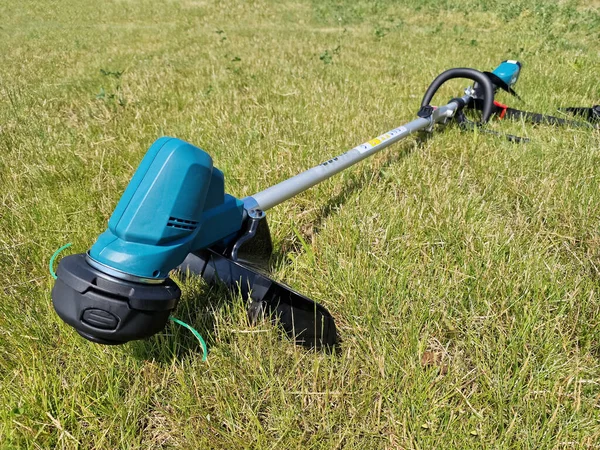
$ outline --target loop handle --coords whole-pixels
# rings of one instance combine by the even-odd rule
[[[428,88],[423,98],[421,107],[429,105],[435,94],[442,85],[449,80],[459,78],[464,78],[472,80],[479,84],[483,91],[483,102],[481,124],[486,123],[493,113],[494,87],[489,78],[483,73],[477,70],[469,68],[454,68],[446,71],[439,75],[431,84]]]

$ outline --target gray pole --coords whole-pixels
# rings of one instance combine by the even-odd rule
[[[401,140],[416,131],[427,129],[431,127],[436,123],[443,122],[455,114],[458,103],[451,102],[446,105],[435,109],[432,115],[427,118],[420,118],[387,132],[344,153],[325,162],[253,195],[243,199],[245,210],[259,209],[265,211],[302,192],[387,147],[392,144]],[[471,97],[466,94],[462,99],[467,103]]]

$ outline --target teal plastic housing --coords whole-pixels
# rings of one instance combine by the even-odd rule
[[[510,87],[511,87],[517,82],[519,75],[521,67],[521,63],[517,61],[512,60],[508,60],[502,62],[492,73],[498,77],[503,81]]]
[[[204,151],[186,142],[175,138],[164,137],[157,140],[146,153],[109,220],[107,230],[101,234],[89,252],[92,259],[115,270],[139,277],[161,279],[167,277],[169,272],[180,264],[190,252],[211,246],[239,232],[243,221],[244,210],[242,201],[225,193],[223,172],[214,167],[211,157]]]

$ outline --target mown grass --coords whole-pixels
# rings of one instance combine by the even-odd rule
[[[160,336],[116,348],[96,346],[82,339],[56,317],[49,298],[53,281],[46,266],[53,251],[65,242],[73,242],[72,252],[84,252],[101,231],[145,150],[162,134],[180,137],[206,149],[226,175],[228,192],[243,198],[413,118],[425,88],[440,71],[461,65],[489,71],[505,58],[521,59],[525,66],[517,88],[525,102],[502,97],[517,107],[552,113],[556,107],[599,103],[600,19],[597,2],[563,2],[379,1],[216,2],[146,1],[0,3],[0,184],[0,297],[0,449],[23,448],[597,448],[600,444],[600,302],[598,296],[600,256],[599,133],[511,123],[493,123],[493,129],[531,137],[528,145],[514,145],[487,135],[464,134],[450,127],[423,144],[409,139],[272,210],[269,218],[280,262],[273,275],[324,304],[335,315],[343,341],[339,355],[314,354],[293,346],[268,324],[250,327],[241,301],[199,281],[182,283],[184,296],[176,315],[199,328],[210,345],[209,361],[202,364],[199,347],[185,331],[169,326]],[[439,94],[440,103],[461,93],[465,84],[456,80]]]

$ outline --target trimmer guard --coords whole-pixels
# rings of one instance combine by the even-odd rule
[[[322,349],[333,349],[337,342],[337,334],[334,320],[330,313],[321,305],[243,264],[233,260],[212,249],[206,249],[196,252],[190,253],[178,269],[185,274],[195,274],[200,276],[209,283],[222,283],[235,290],[239,289],[243,299],[250,300],[249,315],[251,321],[255,321],[263,315],[269,316],[280,324],[286,333],[295,343],[309,348]]]

